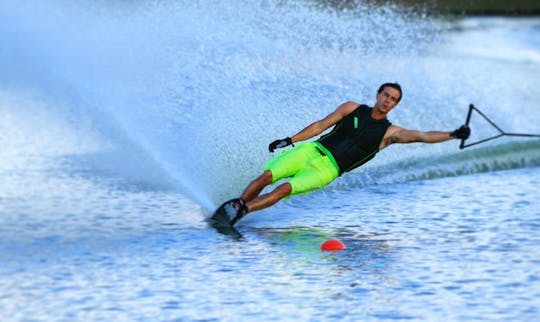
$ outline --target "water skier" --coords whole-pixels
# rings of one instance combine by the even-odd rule
[[[411,143],[415,142],[432,143],[444,142],[453,139],[467,139],[471,132],[466,124],[451,132],[439,131],[425,131],[408,130],[390,123],[385,116],[398,104],[402,97],[401,85],[395,83],[384,83],[379,88],[376,95],[376,102],[373,107],[353,102],[345,102],[324,118],[312,123],[291,137],[273,141],[269,146],[269,151],[273,153],[275,149],[293,145],[293,148],[279,154],[265,164],[263,173],[251,182],[245,189],[240,197],[226,202],[218,209],[212,218],[217,221],[224,222],[232,226],[247,213],[263,209],[273,205],[285,197],[318,189],[330,184],[337,177],[362,165],[370,160],[381,150],[395,143]],[[285,178],[291,178],[286,182],[281,184],[269,193],[260,195],[263,188]],[[315,141],[294,145],[293,143],[305,141],[318,135],[333,126],[332,130]]]

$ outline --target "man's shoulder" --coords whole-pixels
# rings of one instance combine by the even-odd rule
[[[381,150],[394,143],[396,143],[395,140],[395,134],[400,131],[404,129],[400,127],[392,124],[390,124],[387,129],[384,135],[379,148]]]
[[[366,106],[367,108],[367,105],[358,103],[353,101],[348,101],[346,102],[345,102],[338,107],[338,109],[343,115],[347,115],[351,113],[361,107]]]
[[[397,133],[406,129],[403,128],[392,124],[390,124],[386,131],[384,135],[384,139],[389,139],[390,141],[394,141],[391,138]],[[394,142],[388,142],[391,143],[396,143]]]
[[[341,106],[346,106],[352,108],[356,108],[362,105],[364,105],[354,101],[347,101],[343,103],[342,102]]]
[[[391,134],[402,130],[406,130],[405,129],[397,125],[391,124],[390,124],[387,130],[386,134]]]
[[[356,102],[354,101],[348,101],[343,104],[344,105],[346,105],[354,110],[355,109],[359,109],[357,108],[364,109],[371,109],[371,108],[368,104]]]

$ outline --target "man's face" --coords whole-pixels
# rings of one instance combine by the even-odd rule
[[[391,111],[397,104],[400,97],[400,93],[398,90],[391,87],[384,87],[381,93],[377,93],[376,99],[377,99],[376,107],[378,111],[385,114]]]

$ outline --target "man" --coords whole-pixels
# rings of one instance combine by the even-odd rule
[[[273,205],[282,199],[291,195],[308,192],[326,186],[339,176],[365,163],[374,157],[376,153],[394,143],[410,143],[414,142],[437,143],[455,139],[468,139],[471,130],[465,125],[452,132],[432,131],[427,132],[408,130],[392,124],[386,119],[387,114],[398,104],[402,97],[402,90],[398,83],[386,83],[381,85],[377,92],[375,105],[371,107],[353,102],[343,103],[334,111],[324,118],[309,125],[291,137],[274,141],[269,146],[270,152],[290,145],[294,147],[271,159],[264,167],[264,172],[250,183],[239,198],[225,202],[216,212],[212,218],[216,221],[232,226],[247,213],[262,209]],[[260,195],[263,188],[283,178],[291,178],[288,182],[282,183],[269,193]],[[294,143],[307,140],[322,133],[334,125],[334,128],[328,134],[321,136],[318,140],[301,144],[295,146]]]

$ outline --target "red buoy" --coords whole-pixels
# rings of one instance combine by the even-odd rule
[[[340,251],[345,249],[346,248],[344,243],[337,239],[329,239],[322,243],[321,248],[322,251]]]

